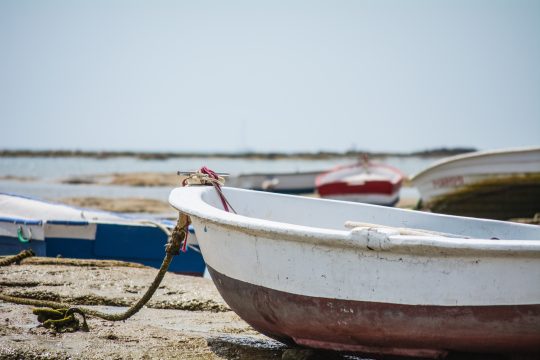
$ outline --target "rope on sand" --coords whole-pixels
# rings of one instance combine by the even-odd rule
[[[124,312],[117,314],[110,314],[91,309],[74,307],[58,302],[24,298],[11,296],[0,293],[0,300],[13,303],[41,307],[32,310],[44,327],[53,328],[59,332],[71,332],[79,330],[88,331],[88,326],[86,322],[86,315],[92,316],[111,321],[122,321],[128,319],[136,313],[148,302],[159,286],[165,275],[174,256],[179,254],[181,249],[185,251],[187,246],[188,228],[191,220],[187,214],[180,213],[177,223],[169,237],[166,247],[166,254],[156,277],[142,298]],[[236,212],[225,197],[221,188],[224,182],[223,178],[210,169],[204,167],[184,180],[182,185],[213,185],[226,211]],[[30,250],[0,261],[0,266],[6,266],[36,254]],[[161,229],[169,236],[169,230],[161,224],[154,222],[149,222]],[[75,314],[81,315],[84,322],[81,326]]]
[[[187,215],[180,213],[178,221],[172,233],[166,246],[166,254],[156,277],[142,298],[124,312],[117,314],[110,314],[91,309],[74,307],[59,302],[38,300],[11,296],[0,293],[0,300],[23,305],[28,305],[40,307],[47,307],[50,309],[33,309],[34,314],[38,315],[38,320],[46,327],[55,329],[56,331],[63,332],[80,330],[87,331],[88,328],[85,315],[97,317],[111,321],[122,321],[128,319],[136,313],[147,303],[159,286],[174,256],[179,254],[182,243],[187,241],[188,228],[190,220]],[[2,266],[6,266],[21,260],[26,257],[31,256],[24,252],[16,256],[3,260],[0,264]],[[74,314],[80,314],[83,318],[83,324],[79,326],[79,321],[75,318]]]
[[[24,259],[30,257],[35,256],[35,253],[30,249],[26,250],[23,250],[18,254],[14,256],[7,257],[0,260],[0,266],[8,266],[14,263],[19,263]]]

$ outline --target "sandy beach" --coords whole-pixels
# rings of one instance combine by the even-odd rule
[[[88,318],[89,332],[59,333],[39,326],[36,316],[32,314],[31,307],[0,302],[0,359],[126,359],[258,359],[281,358],[284,346],[256,332],[227,307],[210,280],[168,273],[156,293],[145,307],[133,317],[125,321],[111,322],[95,318]],[[0,285],[3,293],[28,298],[58,301],[72,305],[92,307],[108,312],[119,312],[140,298],[157,273],[157,269],[141,267],[111,266],[105,262],[94,262],[89,266],[63,265],[61,261],[55,264],[37,259],[27,259],[20,265],[0,267]]]
[[[111,185],[133,186],[142,187],[169,186],[173,187],[179,186],[184,178],[174,173],[148,172],[135,172],[131,173],[117,173],[85,176],[79,177],[68,177],[59,181],[64,184]]]
[[[257,332],[241,319],[225,304],[210,279],[168,273],[152,298],[138,313],[125,321],[113,322],[88,316],[89,331],[59,333],[43,327],[32,312],[31,306],[0,302],[0,359],[169,359],[237,359],[256,360],[271,359],[294,360],[318,360],[329,359],[368,360],[372,358],[333,352],[294,348],[290,348]],[[28,258],[20,264],[0,267],[0,289],[3,294],[26,298],[60,302],[75,306],[90,308],[111,313],[120,313],[140,298],[156,275],[157,269],[131,264],[110,261],[39,258]],[[535,357],[468,354],[449,354],[448,360],[531,360]],[[411,360],[414,358],[390,357],[394,360]]]
[[[41,326],[29,306],[0,302],[0,359],[109,359],[113,358],[148,359],[304,359],[361,359],[354,356],[339,353],[292,349],[257,332],[235,314],[222,299],[210,279],[168,273],[158,290],[144,308],[130,319],[120,322],[111,322],[95,318],[88,318],[90,332],[57,333]],[[4,294],[66,303],[75,306],[84,306],[109,312],[121,312],[140,298],[157,273],[155,268],[102,261],[81,261],[72,259],[30,258],[17,265],[0,267],[0,289]],[[171,189],[180,185],[182,179],[175,174],[159,172],[134,172],[68,177],[56,180],[61,185],[82,187],[101,186],[108,190],[119,187]],[[156,214],[176,217],[177,213],[168,203],[165,196],[163,200],[141,197],[74,196],[53,199],[73,206],[118,212]],[[452,354],[448,359],[493,359],[493,356]],[[418,199],[402,197],[397,207],[413,208]],[[32,178],[10,179],[32,183]]]
[[[147,213],[154,214],[175,213],[175,211],[167,202],[154,199],[134,198],[116,198],[94,197],[78,197],[76,198],[61,198],[57,201],[73,206],[108,211],[130,213]]]
[[[174,209],[167,203],[166,199],[162,200],[136,197],[126,197],[118,198],[89,196],[91,197],[73,197],[59,198],[54,200],[73,206],[108,211],[130,213],[167,214],[171,214],[175,213]],[[118,173],[81,177],[72,177],[59,180],[63,184],[82,185],[122,186],[135,187],[170,187],[171,189],[180,185],[183,178],[175,174],[165,173],[158,173],[139,172],[135,173]]]

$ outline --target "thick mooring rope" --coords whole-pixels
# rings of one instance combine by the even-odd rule
[[[34,311],[43,321],[44,327],[49,324],[59,330],[59,325],[67,324],[76,330],[81,327],[74,326],[71,321],[75,312],[83,315],[83,322],[82,330],[86,327],[85,315],[97,317],[111,321],[122,321],[127,319],[136,313],[147,303],[159,286],[174,256],[179,254],[182,243],[187,241],[188,228],[190,220],[186,214],[180,213],[178,221],[166,246],[166,254],[156,277],[142,298],[124,312],[117,314],[110,314],[87,308],[72,307],[72,306],[58,302],[15,297],[0,293],[0,300],[18,304],[52,308],[47,310],[41,310],[35,309]],[[5,266],[20,260],[22,253],[11,258],[12,262],[7,264],[1,263],[0,264]],[[60,318],[59,312],[64,315],[64,318]],[[21,258],[27,257],[32,255],[27,255]]]
[[[8,266],[14,263],[19,263],[24,259],[30,257],[35,256],[35,253],[30,249],[21,251],[19,254],[16,255],[0,259],[0,266]]]
[[[89,331],[86,322],[86,316],[92,316],[111,321],[122,321],[128,319],[136,313],[148,302],[159,286],[165,275],[174,256],[179,254],[181,248],[184,252],[187,244],[188,228],[190,221],[188,214],[179,213],[179,218],[166,246],[166,254],[156,277],[142,298],[122,313],[116,314],[110,314],[87,308],[71,307],[70,305],[58,302],[16,297],[0,293],[0,300],[18,304],[35,306],[40,307],[32,311],[38,316],[38,320],[46,327],[53,328],[57,331],[74,331],[79,330]],[[226,211],[236,212],[225,197],[221,189],[224,179],[212,170],[204,167],[197,172],[185,179],[182,185],[212,185],[216,190]],[[35,255],[31,250],[22,252],[15,256],[0,260],[0,266],[6,266],[18,262],[27,257]],[[83,326],[79,325],[79,321],[74,317],[75,313],[83,316]],[[160,228],[168,235],[168,230],[161,224],[150,222]]]

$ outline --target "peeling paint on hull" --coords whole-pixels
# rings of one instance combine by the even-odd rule
[[[428,357],[434,358],[443,356],[449,351],[492,353],[540,353],[540,304],[496,306],[448,306],[406,305],[312,297],[283,292],[233,279],[209,267],[211,275],[220,293],[232,309],[257,330],[279,341],[311,347],[353,352]]]

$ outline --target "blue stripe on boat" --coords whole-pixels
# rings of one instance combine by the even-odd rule
[[[29,219],[13,218],[7,217],[0,217],[0,222],[10,223],[15,224],[34,225],[43,225],[43,220]]]
[[[135,225],[103,224],[99,223],[97,227],[95,241],[76,239],[54,238],[47,238],[46,256],[53,257],[60,256],[68,258],[99,259],[119,260],[138,263],[148,266],[159,268],[165,255],[165,248],[168,238],[161,229],[149,226],[145,227]],[[185,253],[181,253],[173,258],[169,267],[169,271],[202,275],[206,266],[201,255],[193,250],[189,250]]]
[[[61,220],[47,220],[46,222],[47,224],[60,225],[80,226],[84,226],[89,225],[89,222],[87,221],[83,221]]]

